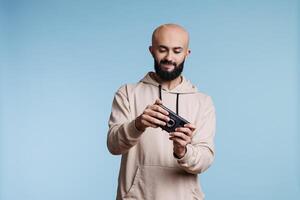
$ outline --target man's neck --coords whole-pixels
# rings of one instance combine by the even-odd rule
[[[163,88],[168,88],[168,90],[171,90],[178,86],[182,81],[182,76],[179,76],[173,80],[169,81],[165,81],[160,78],[156,73],[152,73],[150,74],[152,78],[158,82]]]

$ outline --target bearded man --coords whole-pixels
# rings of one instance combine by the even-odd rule
[[[154,66],[155,72],[148,72],[142,80],[135,84],[127,84],[123,86],[116,92],[112,106],[112,110],[109,121],[109,129],[107,137],[107,145],[110,152],[115,155],[122,155],[118,181],[117,200],[125,199],[150,200],[184,200],[205,199],[201,188],[198,174],[203,173],[212,163],[214,159],[214,140],[216,123],[215,110],[211,97],[198,91],[196,87],[182,75],[185,60],[191,52],[189,48],[189,34],[182,26],[175,24],[164,24],[155,29],[152,35],[152,44],[149,48],[150,52],[154,59]],[[171,111],[188,121],[171,132],[167,132],[161,127],[169,126]],[[172,111],[167,110],[160,105],[164,105]]]

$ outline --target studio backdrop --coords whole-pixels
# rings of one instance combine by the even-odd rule
[[[299,75],[300,71],[299,46],[300,9],[298,0],[251,0],[245,1],[227,0],[147,1],[133,0],[129,1],[115,0],[110,1],[90,0],[81,1],[61,0],[24,1],[18,0],[1,0],[0,6],[0,200],[106,200],[115,199],[120,160],[120,156],[113,156],[107,151],[106,141],[110,111],[114,94],[122,84],[138,82],[148,72],[153,70],[153,60],[148,50],[153,29],[164,23],[177,23],[185,27],[190,33],[190,47],[192,51],[186,62],[183,74],[197,86],[199,90],[211,96],[215,104],[217,117],[216,146],[216,156],[213,165],[204,173],[200,175],[201,184],[208,200],[228,199],[233,200],[295,200],[300,198],[300,154]]]

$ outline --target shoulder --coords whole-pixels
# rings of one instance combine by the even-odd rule
[[[197,101],[201,106],[201,107],[205,108],[210,107],[214,107],[213,98],[209,94],[199,91],[197,91],[193,96],[194,100],[192,100],[196,103]]]
[[[196,98],[202,101],[212,101],[212,97],[208,94],[201,91],[197,91],[195,94]]]
[[[116,92],[116,94],[121,94],[127,96],[128,96],[133,93],[136,88],[137,88],[140,83],[140,82],[136,83],[127,83],[120,86]]]

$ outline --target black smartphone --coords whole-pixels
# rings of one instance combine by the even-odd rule
[[[175,132],[175,129],[179,127],[183,127],[184,125],[189,123],[188,121],[178,115],[174,112],[168,108],[161,104],[162,105],[158,105],[161,107],[169,113],[168,117],[171,119],[165,124],[167,125],[163,126],[160,126],[162,129],[168,132]]]

